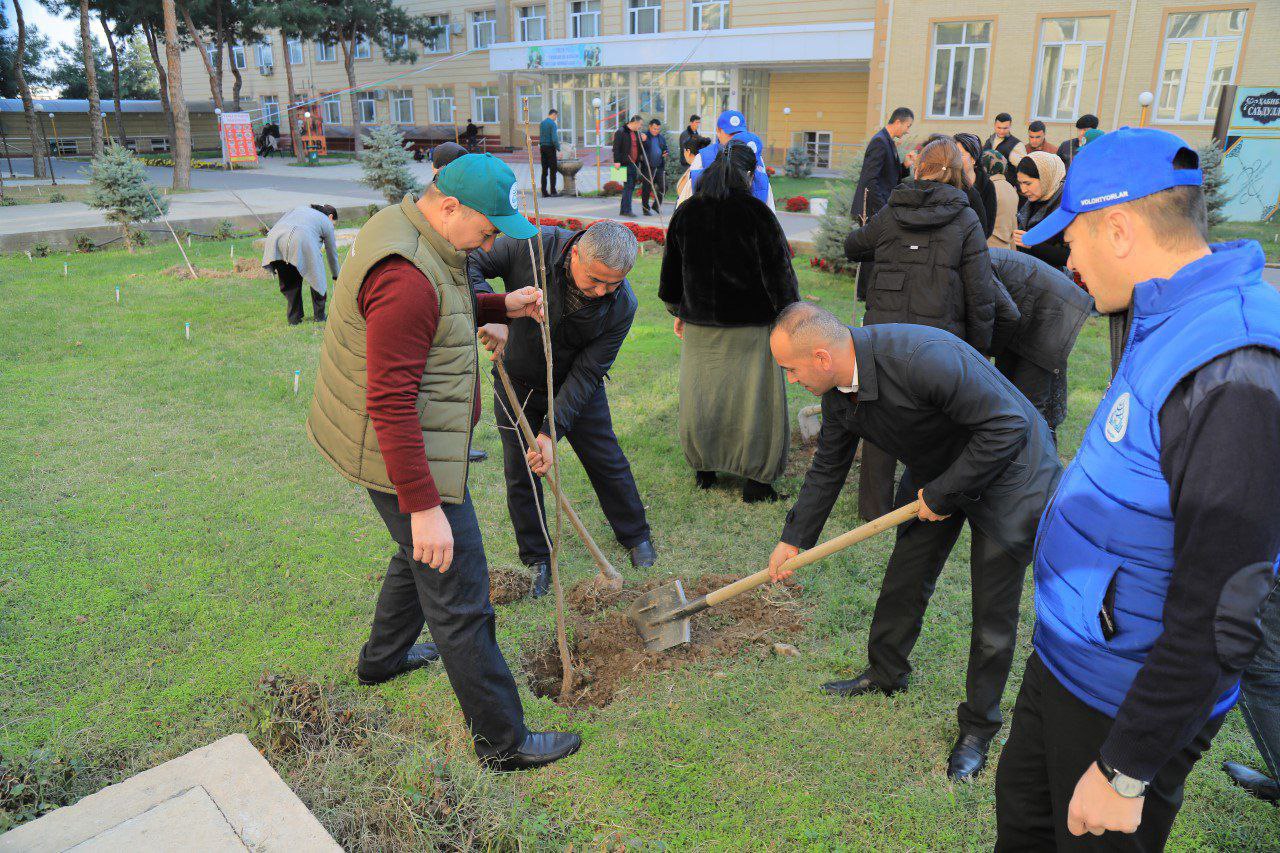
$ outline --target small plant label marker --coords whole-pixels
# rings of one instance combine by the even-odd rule
[[[121,290],[119,286],[115,287],[115,300],[118,305],[121,301]]]
[[[191,337],[190,322],[184,322],[184,332],[186,340],[190,340]]]
[[[64,278],[69,276],[69,271],[68,264],[64,262]]]
[[[186,240],[188,249],[189,248],[191,247],[191,235],[187,233]]]
[[[295,370],[293,378],[293,391],[296,396],[299,392],[300,374],[301,370]]]
[[[233,243],[230,248],[230,266],[234,271],[235,265],[235,247]]]
[[[25,253],[29,262],[33,262],[33,258],[32,255],[30,251],[26,251]]]

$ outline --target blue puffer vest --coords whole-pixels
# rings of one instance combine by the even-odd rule
[[[702,175],[719,154],[721,147],[719,141],[713,141],[710,145],[704,148],[699,153],[700,161],[694,160],[702,165],[690,166],[690,180],[695,190]],[[752,195],[763,202],[768,203],[770,183],[766,167],[762,159],[758,158],[752,184]]]
[[[1033,643],[1042,661],[1070,692],[1090,706],[1113,717],[1162,629],[1162,612],[1174,562],[1174,528],[1167,483],[1160,468],[1159,409],[1180,380],[1219,355],[1244,346],[1259,345],[1280,350],[1280,295],[1261,279],[1264,256],[1257,242],[1240,241],[1213,246],[1213,253],[1186,266],[1169,279],[1155,279],[1135,286],[1133,327],[1118,372],[1094,416],[1081,446],[1041,519],[1034,560],[1037,621]],[[1239,691],[1238,684],[1217,700],[1214,717],[1233,707]]]

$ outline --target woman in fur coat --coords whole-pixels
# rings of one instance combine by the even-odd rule
[[[729,142],[705,171],[693,196],[678,207],[669,224],[658,294],[675,317],[674,332],[681,340],[679,431],[684,452],[701,488],[711,488],[719,472],[744,478],[742,498],[748,503],[778,498],[771,485],[784,471],[789,442],[785,379],[769,350],[769,327],[784,307],[800,299],[789,245],[774,212],[751,194],[757,155],[745,144]]]

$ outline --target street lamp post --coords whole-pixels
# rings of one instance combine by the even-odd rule
[[[1149,91],[1144,91],[1138,97],[1138,101],[1141,107],[1139,126],[1145,128],[1149,115],[1150,106],[1154,101],[1154,95]]]
[[[592,102],[596,113],[596,142],[597,164],[597,191],[603,191],[601,152],[601,142],[602,122],[601,111],[602,101],[600,97],[595,97]]]
[[[791,107],[787,106],[782,109],[784,117],[783,123],[784,137],[784,145],[783,160],[785,164],[786,155],[791,146],[790,144],[791,140],[789,128],[789,117],[792,111]]]

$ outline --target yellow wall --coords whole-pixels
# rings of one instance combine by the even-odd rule
[[[771,72],[768,105],[768,134],[765,145],[771,150],[767,162],[778,167],[795,134],[806,131],[831,131],[833,145],[841,152],[840,146],[861,145],[866,142],[865,119],[867,108],[868,74],[864,72],[801,73]],[[782,110],[791,107],[791,115],[785,115]]]

